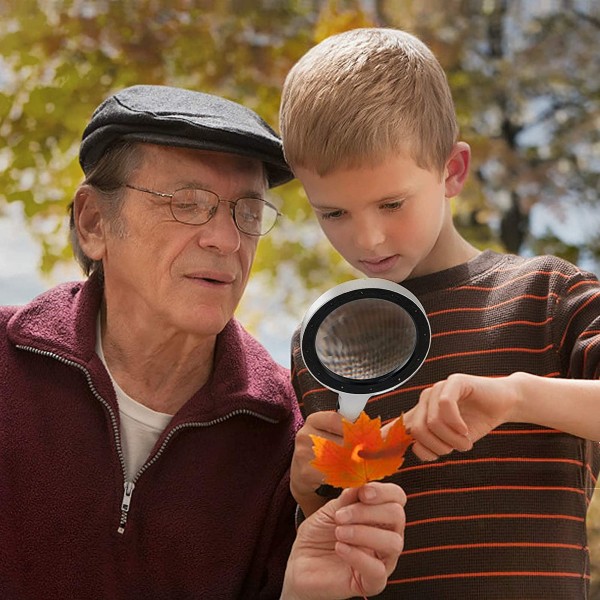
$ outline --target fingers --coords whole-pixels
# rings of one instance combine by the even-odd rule
[[[370,482],[359,488],[357,488],[357,492],[360,499],[364,504],[382,504],[388,502],[397,503],[404,508],[407,500],[404,490],[396,484],[392,483]]]
[[[419,428],[415,428],[413,435],[417,441],[413,445],[412,452],[422,460],[434,460],[443,455],[448,454],[454,450],[463,451],[469,451],[472,447],[472,441],[467,437],[456,434],[452,429],[447,428],[443,423],[432,428],[428,427]]]
[[[413,452],[420,460],[428,462],[437,460],[441,455],[449,453],[447,452],[441,452],[437,453],[432,450],[428,447],[420,442],[415,442],[412,447]]]
[[[372,596],[380,593],[385,589],[390,572],[383,560],[376,556],[361,548],[346,544],[342,542],[338,542],[335,547],[335,551],[354,572],[354,580],[352,583],[353,589],[352,594],[358,596]]]
[[[352,488],[344,490],[340,497],[330,503],[335,523],[335,551],[354,572],[356,581],[361,583],[354,593],[373,595],[378,593],[384,589],[388,577],[393,571],[404,545],[404,533],[405,519],[404,506],[407,498],[402,488],[393,483],[371,482],[359,488]]]
[[[452,377],[444,381],[438,383],[422,392],[418,404],[405,415],[405,422],[416,442],[413,446],[413,453],[422,460],[434,460],[441,456],[454,450],[465,451],[472,449],[472,443],[469,437],[469,429],[460,412],[458,401],[469,391],[465,389],[464,379]]]
[[[306,419],[305,423],[302,429],[310,429],[309,433],[316,434],[329,439],[334,439],[343,435],[343,424],[341,415],[336,411],[319,411],[309,415]]]
[[[346,489],[336,501],[334,519],[337,524],[336,531],[336,538],[342,542],[367,548],[384,558],[396,556],[402,551],[405,522],[404,506],[406,502],[406,496],[403,490],[395,484],[389,483],[372,482],[360,488]]]
[[[315,435],[341,443],[343,428],[341,416],[336,411],[324,411],[310,414],[296,436],[295,445],[290,474],[291,478],[290,485],[292,494],[307,516],[323,505],[326,500],[314,493],[324,482],[323,475],[310,464],[314,460],[313,442],[309,435]]]
[[[414,408],[407,412],[404,418],[406,425],[415,441],[412,447],[413,452],[419,459],[428,461],[437,459],[440,456],[451,452],[455,449],[452,443],[448,443],[447,437],[454,438],[454,434],[446,429],[444,438],[444,431],[440,432],[439,424],[437,432],[429,426],[430,418],[430,411],[432,410],[431,393],[431,389],[427,389],[422,393],[418,403]]]
[[[379,493],[379,498],[367,500],[370,504],[360,500],[366,488],[359,488],[357,492],[358,501],[338,508],[335,513],[335,520],[338,525],[359,524],[392,531],[402,534],[404,530],[405,520],[404,505],[406,501],[406,496],[399,486],[392,484],[381,484],[395,487],[401,493],[394,498],[386,498],[384,493]],[[339,500],[343,501],[343,493]]]
[[[387,503],[376,506],[363,505],[362,517],[358,517],[354,511],[352,519],[364,519],[364,524],[359,522],[338,525],[335,529],[336,544],[335,548],[337,553],[356,571],[360,574],[360,579],[363,583],[364,592],[368,595],[379,593],[385,586],[387,578],[394,570],[404,546],[404,510],[399,504]],[[337,522],[342,518],[338,511],[336,518]],[[358,505],[353,505],[345,508],[353,508]],[[396,513],[395,518],[392,513]]]
[[[428,423],[430,427],[435,430],[439,427],[441,430],[450,432],[464,438],[468,435],[469,430],[461,415],[458,404],[464,393],[463,385],[456,379],[449,379],[436,388],[431,389],[431,396],[434,401],[430,401],[430,409],[428,417]]]
[[[336,526],[335,535],[337,541],[351,546],[360,548],[367,553],[377,557],[383,564],[386,572],[391,573],[395,567],[396,561],[403,549],[404,543],[404,536],[397,531],[389,530],[384,528],[365,525],[344,525],[346,526]]]
[[[349,506],[355,503],[360,502],[367,505],[378,505],[388,503],[396,503],[403,507],[406,503],[406,495],[403,489],[396,484],[379,482],[375,481],[366,484],[358,488],[347,488],[342,493],[335,501],[336,502],[335,509],[339,510],[345,506]]]

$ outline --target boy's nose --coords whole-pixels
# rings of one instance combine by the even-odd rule
[[[372,250],[383,243],[385,239],[385,233],[382,227],[373,222],[367,222],[362,224],[360,228],[355,233],[354,237],[358,246],[365,250]]]

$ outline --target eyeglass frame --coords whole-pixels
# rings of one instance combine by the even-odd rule
[[[236,227],[240,232],[253,237],[262,237],[268,234],[274,228],[278,218],[283,215],[273,204],[262,198],[255,198],[247,196],[243,196],[234,200],[227,200],[223,199],[217,194],[211,190],[199,187],[185,187],[177,189],[172,194],[160,192],[139,186],[135,186],[131,184],[125,183],[123,187],[165,198],[169,198],[169,207],[171,214],[176,222],[188,225],[197,226],[204,225],[212,220],[216,213],[220,203],[225,202],[230,204],[232,217]],[[214,210],[207,220],[200,223],[191,223],[178,219],[175,215],[173,208],[172,201],[176,193],[184,190],[197,190],[209,193],[216,197],[218,202]],[[263,202],[265,206],[273,209],[276,213],[273,224],[268,230],[263,233],[252,233],[242,230],[237,221],[235,209],[238,202],[244,199],[250,199]]]

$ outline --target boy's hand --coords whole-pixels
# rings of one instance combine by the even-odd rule
[[[314,492],[323,484],[323,475],[309,464],[314,458],[313,443],[309,435],[317,435],[340,444],[343,442],[343,434],[342,417],[336,411],[319,411],[308,416],[302,428],[298,431],[295,442],[295,448],[291,468],[291,490],[292,494],[306,517],[325,504],[326,500]]]
[[[337,499],[332,500],[301,524],[288,563],[282,596],[282,600],[332,600],[351,597],[378,594],[384,589],[389,575],[393,572],[402,549],[405,520],[404,507],[407,497],[399,486],[389,483],[371,482],[362,487],[346,489]]]
[[[475,442],[503,423],[511,421],[511,416],[518,401],[518,389],[514,376],[498,378],[483,377],[460,374],[455,374],[422,392],[418,404],[404,415],[405,424],[416,441],[413,446],[413,452],[423,460],[433,460],[454,450],[464,451],[470,450]]]

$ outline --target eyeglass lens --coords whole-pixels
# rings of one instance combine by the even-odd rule
[[[195,189],[182,189],[174,192],[171,203],[171,207],[174,218],[183,223],[200,225],[209,221],[216,213],[220,200],[216,194],[207,190]],[[276,222],[278,215],[277,210],[260,198],[242,198],[230,203],[233,207],[233,215],[234,221],[239,230],[250,235],[263,235],[269,232]]]

